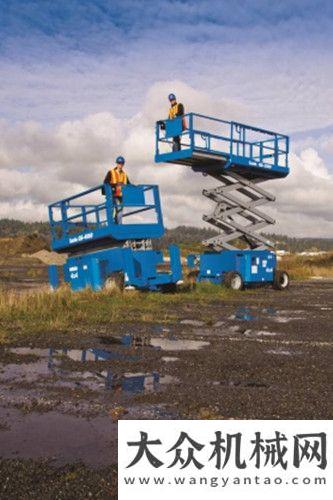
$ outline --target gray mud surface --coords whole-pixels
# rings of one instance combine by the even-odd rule
[[[197,303],[180,304],[177,313],[178,320],[173,323],[148,323],[115,325],[68,338],[51,332],[39,339],[34,336],[26,339],[25,345],[8,345],[0,349],[0,498],[116,498],[117,424],[118,419],[175,419],[179,418],[270,419],[333,419],[332,378],[333,328],[333,281],[295,282],[287,293],[262,288],[229,300],[201,305]]]

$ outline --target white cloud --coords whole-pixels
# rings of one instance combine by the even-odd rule
[[[300,155],[290,154],[290,174],[286,179],[267,183],[268,189],[275,194],[277,199],[276,206],[272,207],[269,211],[273,214],[277,221],[276,229],[297,236],[310,236],[333,237],[333,175],[329,174],[328,170],[317,152],[312,148],[301,151]]]
[[[171,80],[154,84],[149,91],[141,110],[129,119],[120,119],[108,112],[89,114],[80,120],[67,120],[52,128],[30,121],[14,125],[0,120],[0,217],[10,217],[28,220],[47,219],[46,205],[88,187],[101,183],[108,168],[112,166],[117,155],[122,153],[127,159],[127,170],[133,183],[157,183],[160,187],[165,223],[168,227],[180,224],[203,225],[202,214],[210,211],[211,203],[201,195],[202,188],[213,186],[216,182],[185,167],[173,165],[154,165],[154,120],[165,116],[168,104],[166,97],[171,90],[181,97],[185,96],[188,109],[195,109],[207,114],[246,121],[249,114],[248,108],[236,102],[225,99],[217,102],[209,94],[198,91],[181,81]],[[307,147],[298,154],[290,154],[291,175],[284,180],[266,183],[275,194],[278,202],[269,209],[276,217],[278,224],[274,230],[298,236],[333,236],[332,204],[333,178],[316,148]]]
[[[46,210],[45,205],[37,204],[30,202],[18,201],[14,203],[10,202],[6,202],[0,201],[0,217],[2,218],[17,219],[28,222],[35,221],[40,221],[45,220],[46,216]]]
[[[297,173],[301,167],[305,167],[304,168],[307,172],[317,178],[317,177],[329,180],[331,177],[326,166],[316,150],[312,148],[307,148],[301,152],[299,160],[295,157],[292,156],[292,166],[298,168]]]

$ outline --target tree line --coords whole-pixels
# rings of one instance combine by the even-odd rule
[[[298,238],[286,235],[276,234],[265,234],[265,236],[276,244],[276,248],[292,252],[315,251],[333,251],[333,238]],[[172,229],[166,229],[164,236],[155,243],[158,248],[165,248],[170,244],[197,244],[206,239],[216,236],[218,232],[212,229],[189,226],[179,226]],[[50,234],[48,222],[25,222],[18,220],[8,219],[0,219],[0,237],[12,237],[36,234],[49,238]]]

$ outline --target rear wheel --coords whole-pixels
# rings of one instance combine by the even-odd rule
[[[278,290],[284,290],[288,288],[289,287],[290,279],[288,273],[285,271],[279,271],[279,270],[275,272],[273,284],[273,288],[274,288]]]
[[[228,288],[229,288],[233,290],[241,290],[244,288],[244,284],[243,280],[241,276],[238,272],[232,271],[231,271],[224,274],[223,284]]]

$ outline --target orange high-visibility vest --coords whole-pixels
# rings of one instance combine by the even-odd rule
[[[178,111],[178,103],[174,104],[174,105],[170,107],[169,112],[169,119],[173,119],[177,117]]]
[[[111,184],[116,186],[115,187],[114,196],[117,197],[121,197],[122,195],[121,185],[126,185],[128,181],[127,175],[125,171],[120,172],[117,168],[113,168],[110,172],[111,178]]]
[[[177,113],[178,115],[179,108],[179,104],[177,103],[169,108],[169,119],[173,119],[178,118]],[[182,118],[182,129],[185,130],[187,129],[186,120],[184,116]]]

